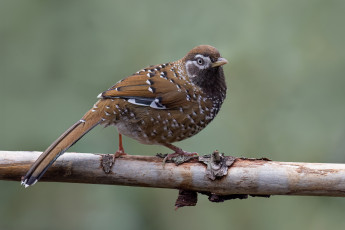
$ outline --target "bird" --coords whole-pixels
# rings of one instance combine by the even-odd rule
[[[223,65],[229,62],[222,57],[217,49],[209,45],[199,45],[190,50],[184,57],[176,61],[147,67],[121,80],[107,90],[98,95],[98,100],[88,112],[67,130],[44,151],[32,165],[20,182],[26,187],[35,184],[55,161],[61,155],[93,128],[98,125],[108,126],[115,125],[119,134],[119,146],[114,156],[118,157],[126,154],[122,144],[122,135],[128,136],[144,144],[163,145],[175,152],[167,155],[171,158],[175,156],[194,155],[198,153],[187,152],[172,144],[190,137],[198,133],[210,123],[218,113],[225,98],[227,88],[223,69]]]

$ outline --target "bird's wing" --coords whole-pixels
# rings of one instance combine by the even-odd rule
[[[153,66],[151,69],[146,69],[128,77],[119,82],[109,89],[101,94],[100,93],[100,98],[106,99],[119,98],[125,99],[130,103],[143,106],[149,106],[156,109],[176,109],[181,107],[185,107],[187,103],[191,101],[191,96],[186,86],[187,86],[186,82],[179,78],[176,72],[164,69],[164,68],[159,71],[155,70]]]

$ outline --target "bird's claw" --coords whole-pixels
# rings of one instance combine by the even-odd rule
[[[170,154],[166,154],[162,155],[161,153],[160,157],[164,157],[163,162],[163,167],[164,167],[166,162],[168,161],[172,161],[173,162],[177,165],[183,164],[191,159],[199,156],[198,153],[193,152],[195,153],[188,152],[182,151],[184,152],[177,152]]]

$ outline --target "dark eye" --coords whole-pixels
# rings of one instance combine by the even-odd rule
[[[199,65],[204,65],[204,60],[201,58],[197,58],[197,60],[196,60]]]

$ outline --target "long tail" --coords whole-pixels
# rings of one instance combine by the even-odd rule
[[[41,154],[31,167],[27,173],[22,179],[22,185],[27,187],[36,183],[53,163],[56,159],[66,151],[89,131],[97,125],[103,121],[103,120],[98,112],[92,111],[90,110],[84,115],[82,119],[77,122],[68,129]]]

